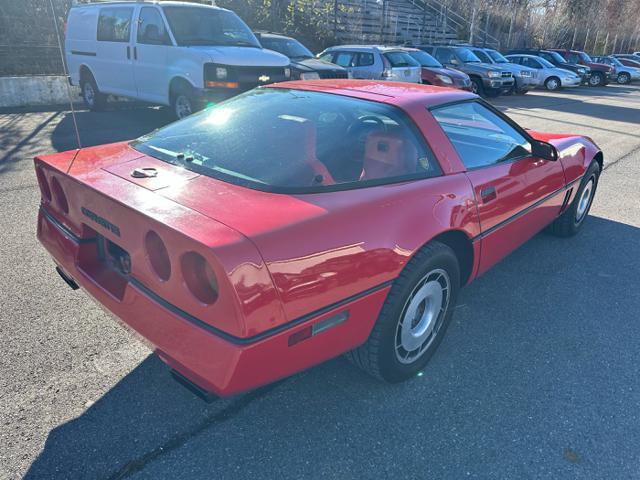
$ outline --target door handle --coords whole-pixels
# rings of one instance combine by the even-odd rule
[[[126,48],[127,54],[127,59],[128,59],[132,58],[130,56],[130,46],[127,46],[127,50]]]
[[[480,193],[481,199],[483,203],[487,203],[497,198],[497,195],[495,187],[491,186],[481,189]]]

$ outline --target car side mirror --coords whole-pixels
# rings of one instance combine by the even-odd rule
[[[557,161],[559,157],[558,151],[552,144],[542,141],[534,140],[532,144],[532,156],[538,158],[551,161]]]

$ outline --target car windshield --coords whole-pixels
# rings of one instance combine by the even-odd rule
[[[225,46],[242,46],[260,48],[260,44],[247,25],[234,13],[226,10],[201,7],[173,7],[165,6],[164,11],[176,41],[181,46],[204,46],[208,45]]]
[[[592,59],[584,52],[579,52],[578,54],[581,60],[586,63],[592,63]]]
[[[541,57],[537,57],[537,60],[542,64],[544,68],[555,68],[555,67],[552,63]]]
[[[299,59],[313,58],[313,53],[297,40],[291,38],[271,37],[262,36],[260,40],[263,47],[281,53],[290,58]]]
[[[480,59],[469,49],[465,48],[456,48],[456,52],[458,56],[463,63],[482,63]]]
[[[144,154],[223,181],[261,190],[288,193],[306,193],[325,190],[329,187],[341,189],[370,185],[369,180],[380,183],[426,177],[439,173],[437,164],[428,153],[424,143],[401,111],[395,107],[381,103],[331,94],[278,88],[262,88],[253,90],[167,126],[131,143],[133,147]]]
[[[498,51],[490,49],[485,50],[493,60],[496,63],[509,63],[509,61],[501,54]]]
[[[544,53],[546,57],[547,56],[551,57],[556,62],[560,64],[563,64],[568,63],[560,54],[554,51],[545,51]]]
[[[409,55],[418,62],[421,66],[425,67],[438,68],[443,68],[442,64],[431,55],[423,51],[409,51]]]

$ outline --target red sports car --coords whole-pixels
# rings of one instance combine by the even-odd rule
[[[426,366],[449,325],[459,290],[543,228],[565,237],[575,234],[583,224],[593,200],[604,155],[588,137],[528,132],[472,93],[439,87],[368,81],[328,80],[284,83],[256,89],[128,143],[120,143],[37,157],[35,167],[42,197],[38,221],[38,238],[54,259],[59,273],[72,288],[82,287],[101,304],[149,341],[182,382],[203,394],[232,395],[279,379],[346,352],[353,362],[378,378],[393,382],[410,378]]]

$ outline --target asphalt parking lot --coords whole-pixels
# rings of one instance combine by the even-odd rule
[[[640,86],[613,86],[556,93],[538,92],[493,101],[522,125],[534,129],[585,134],[593,138],[604,150],[606,166],[591,213],[581,234],[566,241],[541,233],[462,292],[449,333],[423,375],[410,382],[393,386],[376,382],[340,358],[248,394],[205,404],[171,379],[163,365],[148,348],[79,291],[73,293],[54,272],[52,262],[34,238],[39,195],[31,159],[35,154],[72,148],[76,141],[68,111],[0,112],[0,478],[10,478],[348,478],[563,478],[640,478],[640,126]],[[122,106],[103,113],[78,112],[84,146],[136,137],[169,122],[168,112],[154,108]]]

